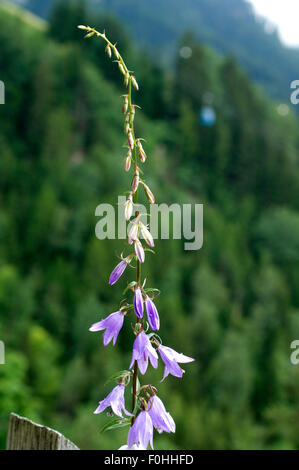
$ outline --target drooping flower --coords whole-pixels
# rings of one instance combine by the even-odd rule
[[[123,419],[122,410],[123,410],[127,416],[134,416],[125,409],[125,404],[124,397],[125,385],[119,384],[111,391],[105,399],[99,402],[99,406],[97,408],[94,412],[94,414],[98,414],[105,410],[106,408],[110,406],[115,414]]]
[[[152,330],[159,330],[160,326],[160,321],[158,312],[156,307],[153,301],[148,297],[146,297],[145,304],[148,320]]]
[[[177,352],[171,348],[164,346],[160,345],[157,349],[159,351],[161,358],[165,365],[164,375],[162,381],[170,374],[177,377],[182,377],[183,371],[177,363],[187,363],[195,361],[193,358],[189,357]]]
[[[116,283],[121,276],[125,270],[130,261],[131,260],[127,257],[128,258],[123,259],[114,269],[111,274],[109,280],[109,285],[112,285]]]
[[[138,92],[139,88],[139,87],[135,77],[133,76],[131,76],[131,80],[134,87]]]
[[[154,195],[148,186],[143,182],[142,183],[142,184],[146,193],[148,199],[151,204],[154,204],[155,203],[155,199]]]
[[[137,257],[140,262],[140,263],[144,263],[145,259],[145,253],[142,245],[140,241],[138,239],[134,241],[134,245],[135,251]]]
[[[111,314],[107,317],[99,322],[92,325],[88,330],[94,332],[104,330],[106,330],[103,336],[103,342],[105,347],[113,338],[113,345],[115,345],[119,332],[123,325],[124,319],[124,312],[118,311]]]
[[[144,163],[147,157],[147,156],[144,150],[141,142],[140,139],[136,139],[137,146],[138,150],[139,157],[142,163]]]
[[[133,222],[130,228],[128,235],[128,242],[130,245],[135,241],[136,241],[138,237],[139,223],[139,217],[137,217]]]
[[[153,425],[157,430],[160,434],[164,431],[168,433],[172,432],[174,433],[176,428],[175,423],[171,415],[167,412],[163,403],[160,398],[156,394],[149,399],[148,406],[148,412],[152,420]]]
[[[128,439],[127,444],[130,449],[135,444],[140,448],[147,449],[149,442],[153,450],[153,425],[152,420],[148,412],[143,410],[138,415],[133,425],[130,429],[128,435]]]
[[[137,361],[141,374],[144,375],[147,369],[148,365],[148,358],[154,368],[158,368],[158,356],[156,351],[151,344],[149,339],[145,332],[141,331],[137,336],[134,342],[133,349],[132,360],[130,366],[131,369],[135,361]]]
[[[142,235],[146,242],[150,247],[154,247],[154,242],[153,238],[151,234],[145,225],[141,222],[139,222],[139,224]]]
[[[138,318],[142,318],[144,309],[143,303],[143,299],[141,291],[141,289],[136,287],[134,295],[134,300],[133,302],[134,306],[134,310]]]

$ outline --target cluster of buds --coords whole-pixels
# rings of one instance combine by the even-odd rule
[[[86,37],[98,36],[106,41],[106,52],[109,58],[115,57],[120,71],[124,78],[124,84],[128,91],[123,97],[122,113],[125,115],[124,130],[127,140],[128,150],[125,159],[125,171],[129,172],[133,163],[133,177],[129,194],[125,204],[124,213],[125,221],[132,223],[128,235],[128,249],[134,245],[134,250],[119,262],[110,275],[109,284],[113,285],[121,278],[127,267],[135,259],[137,263],[137,279],[126,286],[125,293],[133,294],[133,301],[129,302],[125,299],[118,310],[91,326],[90,331],[95,332],[104,330],[103,341],[105,347],[112,341],[114,346],[123,325],[125,316],[133,314],[136,323],[132,328],[135,336],[131,362],[127,370],[114,374],[109,380],[116,380],[117,384],[109,394],[100,402],[94,413],[99,414],[109,407],[118,418],[118,422],[110,426],[130,425],[127,444],[120,449],[147,449],[149,443],[153,449],[153,431],[175,433],[175,423],[158,396],[156,388],[151,385],[145,385],[137,388],[138,380],[138,373],[144,375],[148,368],[149,362],[154,369],[158,368],[159,356],[165,367],[162,381],[170,374],[176,377],[182,378],[184,372],[178,364],[192,362],[194,359],[177,352],[173,349],[162,344],[162,340],[157,334],[160,328],[160,317],[154,301],[159,289],[145,288],[145,279],[142,283],[141,272],[141,267],[145,261],[145,253],[146,249],[141,242],[141,235],[148,247],[147,251],[154,247],[154,240],[147,226],[142,222],[138,210],[135,219],[131,221],[134,211],[134,205],[138,205],[138,190],[141,183],[150,204],[154,204],[155,198],[151,190],[140,176],[140,169],[138,165],[138,156],[141,163],[145,163],[147,156],[141,143],[143,139],[135,137],[134,124],[136,105],[132,104],[132,85],[136,90],[140,90],[135,77],[130,72],[115,45],[108,40],[105,33],[100,33],[91,27],[80,25],[79,28],[87,32]],[[124,391],[132,379],[132,408],[129,412],[125,406]],[[108,423],[104,429],[110,429]],[[153,331],[148,333],[149,328]]]

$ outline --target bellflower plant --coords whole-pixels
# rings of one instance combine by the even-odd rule
[[[121,278],[130,262],[135,261],[137,274],[136,279],[127,284],[124,294],[132,296],[132,300],[123,299],[119,310],[102,319],[90,327],[90,331],[95,332],[105,330],[103,337],[104,346],[108,345],[113,339],[113,347],[122,328],[126,316],[132,315],[134,323],[133,330],[135,337],[133,342],[132,358],[128,369],[115,373],[108,381],[115,380],[117,384],[112,390],[99,404],[94,413],[99,414],[109,407],[117,418],[113,419],[104,426],[103,430],[124,426],[130,426],[127,443],[119,449],[124,450],[133,450],[148,449],[149,443],[153,449],[153,440],[154,428],[159,432],[174,433],[176,428],[174,420],[157,394],[157,389],[150,384],[140,385],[138,374],[145,375],[150,362],[153,368],[158,369],[159,355],[165,366],[163,380],[170,374],[176,377],[182,377],[184,372],[178,364],[192,362],[194,359],[177,352],[170,348],[162,345],[162,340],[156,333],[160,328],[160,318],[153,298],[160,293],[158,289],[152,288],[145,288],[145,282],[142,278],[141,268],[146,260],[146,253],[151,252],[154,245],[153,237],[148,228],[140,219],[140,214],[138,210],[138,191],[142,188],[150,204],[155,204],[155,197],[151,190],[144,180],[144,175],[140,165],[146,161],[147,155],[143,147],[144,138],[136,137],[134,123],[137,106],[133,102],[133,89],[140,90],[136,78],[126,65],[116,46],[108,39],[106,35],[89,26],[81,25],[77,27],[86,32],[86,38],[95,37],[101,38],[106,44],[106,54],[116,63],[123,78],[126,91],[123,97],[122,112],[124,116],[124,131],[126,138],[127,152],[125,158],[124,168],[126,172],[132,171],[131,185],[124,208],[124,220],[130,224],[128,235],[127,256],[118,263],[111,273],[109,281],[111,287]],[[132,402],[131,411],[127,411],[125,404],[125,389],[132,381]],[[127,416],[123,417],[123,411]]]

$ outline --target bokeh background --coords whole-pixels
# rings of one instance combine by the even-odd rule
[[[0,339],[6,343],[6,364],[0,367],[0,448],[4,448],[10,411],[16,412],[61,431],[83,449],[114,449],[125,443],[126,429],[99,434],[99,430],[109,417],[92,414],[97,404],[112,388],[103,384],[113,372],[127,368],[131,357],[132,337],[128,323],[121,332],[116,346],[103,347],[101,334],[88,333],[89,325],[115,311],[127,281],[125,277],[112,288],[107,286],[109,275],[124,247],[123,241],[98,241],[95,236],[95,207],[102,202],[117,203],[116,197],[128,188],[128,176],[123,170],[124,157],[121,108],[122,85],[117,67],[107,59],[101,39],[84,40],[76,25],[88,23],[106,31],[137,76],[141,89],[134,101],[142,107],[137,119],[138,133],[147,139],[145,173],[158,202],[204,203],[204,247],[198,251],[184,251],[182,240],[157,241],[156,256],[149,255],[144,271],[148,284],[163,291],[157,302],[161,318],[164,343],[197,359],[187,366],[184,380],[170,377],[159,386],[159,394],[177,423],[177,434],[156,436],[157,449],[299,449],[299,367],[290,363],[290,342],[299,338],[299,157],[298,110],[290,102],[290,82],[299,78],[299,49],[283,46],[275,28],[270,29],[267,21],[256,17],[250,4],[244,0],[138,0],[76,1],[26,0],[0,3],[0,78],[6,85],[6,104],[0,106]],[[145,380],[158,384],[163,372],[161,365],[157,371],[150,370]]]

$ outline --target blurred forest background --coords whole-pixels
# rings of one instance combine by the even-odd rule
[[[156,449],[299,449],[299,367],[290,364],[290,342],[299,338],[299,152],[298,117],[286,104],[269,97],[283,98],[289,94],[289,82],[299,78],[290,51],[283,49],[274,33],[268,50],[261,36],[246,59],[230,58],[227,36],[236,34],[234,29],[218,31],[218,43],[225,45],[226,50],[201,43],[196,31],[178,31],[169,46],[170,61],[156,60],[156,54],[134,37],[134,26],[115,18],[110,11],[89,11],[86,2],[75,0],[56,1],[47,22],[5,2],[0,3],[0,78],[6,84],[6,104],[0,107],[0,338],[6,345],[6,364],[0,367],[0,448],[4,449],[9,413],[13,411],[59,430],[83,449],[113,449],[125,443],[126,430],[114,430],[99,436],[99,428],[110,418],[92,414],[97,404],[111,389],[103,384],[112,373],[129,366],[132,346],[126,339],[130,332],[129,323],[122,330],[116,347],[102,345],[102,335],[87,332],[90,325],[116,310],[126,279],[109,288],[108,277],[124,244],[120,241],[98,241],[95,236],[95,207],[102,202],[117,203],[116,197],[128,187],[128,176],[123,170],[124,160],[121,107],[122,84],[117,67],[108,60],[101,40],[84,40],[76,25],[88,23],[106,31],[137,76],[141,90],[134,99],[142,108],[137,120],[138,134],[147,137],[146,175],[159,203],[204,203],[204,247],[198,252],[185,252],[181,240],[156,241],[156,256],[149,256],[144,270],[149,284],[162,290],[157,302],[162,322],[161,336],[166,344],[197,359],[189,365],[184,380],[170,377],[159,386],[159,394],[177,423],[176,435],[156,435]],[[272,61],[265,56],[260,64],[273,87],[266,92],[252,81],[264,84],[247,66],[261,50],[278,51],[295,68],[287,70],[282,59],[274,65],[284,85],[271,76]],[[158,383],[162,376],[162,365],[157,371],[149,370],[146,382]],[[31,10],[36,12],[50,2],[31,1]]]

